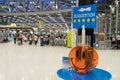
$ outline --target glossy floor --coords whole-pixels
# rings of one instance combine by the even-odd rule
[[[64,56],[68,56],[70,49],[70,48],[55,46],[48,46],[40,47],[38,44],[37,46],[33,45],[29,46],[31,45],[26,44],[19,46],[17,44],[15,45],[11,42],[9,43],[0,43],[0,80],[63,80],[58,77],[56,72],[61,68],[62,68],[62,57]],[[99,57],[99,63],[97,67],[98,68],[105,70],[111,73],[112,75],[112,79],[110,80],[120,80],[120,50],[97,50]]]

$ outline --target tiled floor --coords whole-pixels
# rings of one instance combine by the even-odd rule
[[[63,80],[58,77],[56,72],[61,68],[62,68],[62,57],[64,56],[68,56],[70,49],[70,48],[55,46],[48,46],[40,47],[38,44],[37,46],[33,45],[29,46],[31,45],[26,44],[19,46],[17,44],[15,45],[11,42],[9,43],[0,43],[0,80]],[[97,67],[101,69],[103,69],[110,72],[112,75],[112,80],[120,80],[120,50],[97,50],[99,57],[99,63]]]

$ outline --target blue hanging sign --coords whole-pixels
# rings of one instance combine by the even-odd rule
[[[96,19],[97,9],[97,5],[95,4],[91,4],[93,5],[88,5],[76,7],[73,8],[72,15],[72,22],[73,28],[82,28],[82,25],[86,26],[84,27],[89,29],[90,28],[95,28],[96,26]]]

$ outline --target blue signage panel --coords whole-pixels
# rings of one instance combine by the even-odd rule
[[[84,24],[85,28],[95,28],[96,26],[96,20],[97,6],[96,4],[91,4],[93,5],[88,5],[76,7],[73,8],[72,15],[72,22],[73,28],[82,28],[82,24],[83,26]]]

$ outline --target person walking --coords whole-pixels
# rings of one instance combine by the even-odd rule
[[[17,33],[15,33],[13,34],[14,40],[14,44],[16,44],[17,37]]]
[[[35,33],[34,37],[34,41],[35,45],[36,45],[38,41],[38,37]]]
[[[29,45],[32,45],[33,39],[31,34],[29,37]]]

